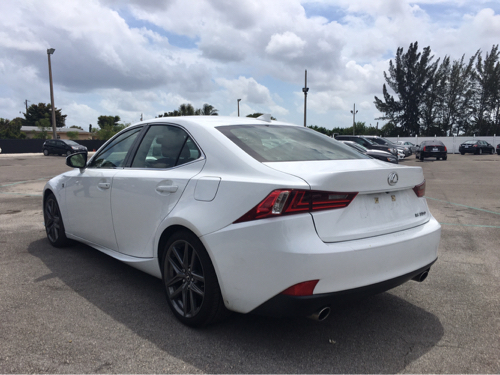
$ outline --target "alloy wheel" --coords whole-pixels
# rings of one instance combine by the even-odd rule
[[[47,236],[51,243],[56,243],[60,237],[62,228],[61,223],[62,223],[60,211],[57,203],[54,198],[50,197],[47,201],[45,207],[45,224],[46,228]]]
[[[165,285],[169,301],[178,314],[186,318],[191,318],[196,316],[202,307],[205,297],[205,279],[203,266],[195,247],[185,240],[178,240],[171,244],[166,253],[166,274]]]

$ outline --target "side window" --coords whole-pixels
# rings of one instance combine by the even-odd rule
[[[121,167],[123,164],[127,154],[137,136],[142,129],[143,128],[136,128],[120,135],[111,142],[94,157],[88,167],[91,168],[114,168]]]
[[[175,126],[161,125],[151,126],[141,143],[132,164],[132,168],[169,168],[183,164],[198,159],[202,154],[194,142],[185,131]]]

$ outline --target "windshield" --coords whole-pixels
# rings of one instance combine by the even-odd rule
[[[237,126],[221,126],[216,128],[248,154],[261,162],[300,161],[325,160],[358,159],[369,158],[324,135],[313,130],[296,126],[270,125],[239,125]]]
[[[62,140],[67,144],[73,146],[79,146],[79,144],[71,140]]]

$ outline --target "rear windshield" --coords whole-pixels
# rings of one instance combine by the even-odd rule
[[[216,128],[248,154],[261,162],[300,161],[329,160],[356,159],[369,158],[341,143],[313,130],[296,126],[270,125],[239,125],[237,126],[221,126]]]

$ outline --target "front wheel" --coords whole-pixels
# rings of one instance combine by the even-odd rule
[[[46,149],[44,149],[43,152],[44,156],[48,156],[49,154],[48,150]]]
[[[62,247],[67,246],[70,242],[66,236],[65,231],[64,225],[59,207],[56,199],[54,195],[50,194],[46,199],[44,205],[44,220],[46,231],[47,237],[52,246],[57,247]]]
[[[166,293],[167,301],[177,319],[188,326],[201,327],[219,320],[228,314],[223,301],[214,267],[206,250],[200,240],[193,233],[186,231],[180,231],[171,236],[166,243],[163,262],[163,281]]]

